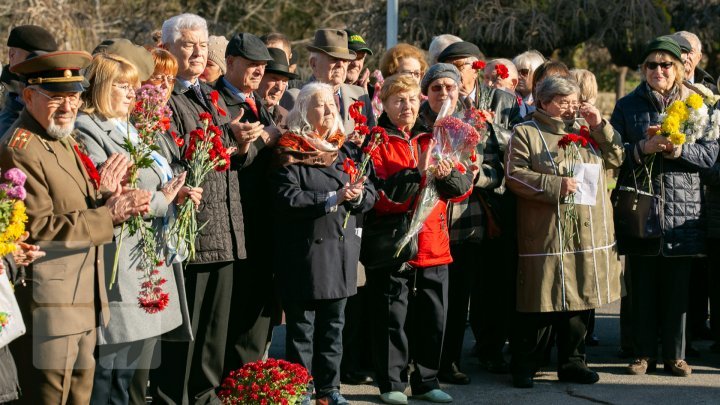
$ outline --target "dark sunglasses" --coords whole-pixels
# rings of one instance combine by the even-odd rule
[[[530,71],[529,69],[519,69],[518,72],[520,75],[525,76],[529,75]]]
[[[673,62],[664,62],[660,63],[656,62],[646,62],[645,65],[647,69],[651,70],[655,70],[659,67],[662,67],[663,70],[667,70],[671,68],[673,66]]]

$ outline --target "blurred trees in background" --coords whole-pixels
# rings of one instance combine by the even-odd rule
[[[525,50],[536,49],[548,56],[562,60],[572,66],[588,68],[596,73],[602,89],[626,93],[623,87],[626,73],[635,71],[644,44],[655,36],[681,30],[693,31],[701,38],[705,59],[702,64],[714,77],[720,73],[720,2],[716,0],[457,0],[442,2],[435,0],[400,0],[398,38],[426,49],[434,35],[452,33],[477,44],[490,57],[511,57]],[[311,40],[315,29],[322,27],[351,28],[361,33],[376,52],[375,62],[384,49],[386,1],[332,0],[258,0],[248,1],[226,0],[2,0],[0,7],[0,40],[4,44],[12,26],[29,23],[44,26],[56,35],[63,49],[91,49],[103,39],[122,36],[141,44],[149,43],[152,31],[157,30],[167,17],[183,12],[197,13],[208,20],[211,33],[229,37],[236,32],[251,32],[259,35],[273,31],[283,32],[291,38],[296,51],[305,54],[303,45]],[[0,46],[0,57],[6,61],[6,49]]]

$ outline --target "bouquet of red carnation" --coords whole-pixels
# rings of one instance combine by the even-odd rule
[[[346,158],[343,163],[343,168],[346,173],[349,174],[352,183],[366,174],[369,162],[373,153],[380,145],[389,143],[389,136],[383,127],[375,126],[367,133],[371,136],[369,143],[363,150],[363,157],[359,168],[355,167],[355,163],[351,158]],[[350,212],[348,212],[343,223],[343,228],[346,228],[348,220],[350,216]]]
[[[469,168],[476,159],[476,147],[481,141],[481,136],[474,127],[453,116],[447,115],[437,119],[434,126],[433,137],[435,144],[432,157],[436,164],[443,160],[451,160],[456,164],[460,163]],[[408,232],[400,241],[395,256],[397,257],[403,249],[422,228],[424,223],[439,201],[439,194],[436,187],[433,171],[435,164],[427,170],[425,186],[422,190],[411,221]],[[441,108],[441,112],[448,109]]]
[[[359,146],[362,144],[362,140],[370,133],[370,131],[367,125],[367,117],[362,113],[362,109],[365,103],[361,101],[356,101],[348,107],[348,113],[355,123],[353,134],[350,135],[349,140],[355,143]]]
[[[189,167],[186,184],[190,187],[199,187],[212,170],[220,172],[228,170],[230,165],[230,156],[227,149],[221,141],[222,131],[216,126],[211,124],[213,116],[209,113],[203,112],[199,116],[202,127],[190,132],[187,148],[184,155]],[[176,220],[170,231],[170,242],[176,249],[180,257],[190,260],[195,258],[195,242],[198,234],[204,225],[198,225],[194,203],[188,198],[180,207]]]
[[[224,405],[289,405],[299,403],[308,392],[308,385],[312,379],[307,370],[299,364],[291,363],[286,361],[269,358],[265,361],[258,361],[244,365],[241,369],[231,372],[229,376],[225,378],[218,392],[218,396]]]
[[[576,165],[581,159],[579,148],[589,146],[593,151],[597,151],[598,147],[597,143],[591,136],[587,126],[581,126],[579,134],[570,133],[564,136],[558,141],[558,146],[564,150],[568,159],[568,169],[567,174],[569,178],[575,176],[575,169]],[[574,195],[570,194],[565,201],[568,206],[565,212],[564,217],[560,224],[563,231],[564,242],[561,242],[561,255],[564,251],[565,243],[580,235],[578,222],[579,218],[575,204]]]

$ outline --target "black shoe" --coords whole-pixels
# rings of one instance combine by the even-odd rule
[[[517,375],[513,374],[512,377],[512,383],[515,388],[533,388],[534,383],[533,378],[533,376],[523,375]]]
[[[580,384],[593,384],[599,381],[599,375],[595,372],[586,367],[570,367],[565,369],[558,371],[558,380],[565,382],[572,382]]]
[[[372,384],[373,380],[371,376],[365,373],[361,372],[347,372],[341,374],[341,382],[345,384],[351,385],[355,385]]]
[[[497,374],[505,374],[509,373],[509,364],[503,359],[488,360],[480,359],[480,367],[492,373]]]
[[[441,370],[438,374],[438,379],[442,382],[448,383],[456,385],[466,385],[470,383],[470,378],[465,374],[461,372],[455,363],[452,363],[449,369],[445,369]]]

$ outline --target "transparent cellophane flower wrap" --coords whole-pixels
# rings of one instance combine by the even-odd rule
[[[429,166],[425,173],[426,179],[424,186],[421,191],[409,227],[408,233],[401,239],[396,250],[395,257],[399,256],[404,247],[421,231],[427,218],[435,208],[440,199],[435,182],[435,169],[440,162],[446,160],[452,161],[455,166],[462,164],[469,170],[476,158],[477,146],[481,141],[481,137],[475,127],[454,116],[449,115],[450,104],[447,99],[439,112],[433,131],[434,146],[432,152]]]

